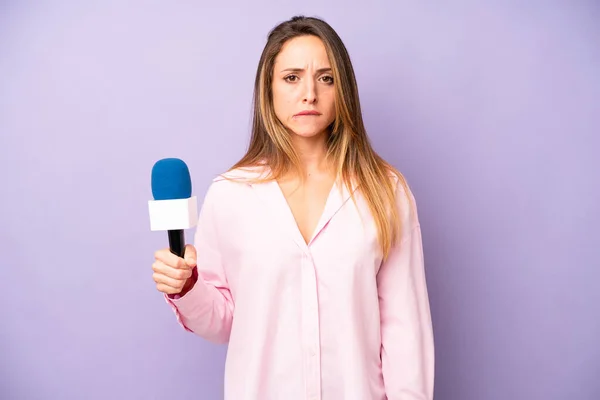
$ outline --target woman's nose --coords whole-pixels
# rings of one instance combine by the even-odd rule
[[[304,86],[304,93],[303,102],[310,104],[315,103],[317,100],[316,86],[315,83],[311,80],[306,80]]]

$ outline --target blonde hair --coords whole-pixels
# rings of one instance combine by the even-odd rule
[[[404,186],[405,194],[410,193],[406,181],[400,172],[380,157],[371,147],[363,122],[356,80],[349,55],[341,39],[331,26],[321,19],[310,17],[296,16],[272,29],[259,61],[254,88],[252,134],[247,152],[230,170],[258,166],[265,162],[270,167],[271,173],[264,180],[278,179],[291,169],[301,170],[299,159],[286,129],[275,115],[271,90],[273,69],[275,59],[285,42],[298,36],[312,35],[321,39],[324,44],[332,69],[335,92],[336,119],[329,128],[327,157],[331,160],[336,172],[342,179],[347,188],[351,190],[353,181],[359,187],[373,217],[377,231],[379,244],[385,260],[394,242],[399,238],[401,226],[399,214],[396,204],[396,181],[391,177],[396,176],[399,183]]]

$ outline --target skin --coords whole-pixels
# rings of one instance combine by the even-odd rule
[[[277,117],[285,126],[291,136],[293,144],[299,154],[306,180],[302,183],[298,176],[290,175],[286,176],[278,182],[304,239],[309,242],[323,210],[335,179],[331,166],[326,164],[325,158],[326,150],[327,127],[335,121],[335,93],[333,77],[325,47],[321,40],[313,36],[300,36],[285,43],[275,61],[272,86],[274,110]],[[317,111],[318,115],[299,116],[298,113],[306,110]]]
[[[324,46],[321,40],[312,36],[303,36],[292,39],[285,43],[277,57],[274,64],[272,88],[275,114],[287,129],[296,150],[299,154],[304,175],[304,183],[299,177],[292,174],[283,177],[277,182],[285,197],[299,229],[306,242],[310,241],[323,210],[335,180],[335,175],[325,159],[326,149],[327,128],[335,119],[335,92],[330,63]],[[196,265],[196,250],[193,245],[187,244],[184,259],[171,253],[168,248],[156,251],[153,266],[153,277],[158,291],[163,293],[184,295],[193,287],[195,280],[192,276],[193,269]],[[304,110],[316,110],[320,115],[308,116],[297,116]]]

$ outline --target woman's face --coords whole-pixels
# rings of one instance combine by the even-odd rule
[[[296,135],[309,138],[324,133],[327,128],[335,119],[335,92],[332,72],[325,48],[321,40],[313,36],[300,36],[292,39],[285,43],[275,61],[273,73],[272,87],[274,110],[277,117],[289,131]]]

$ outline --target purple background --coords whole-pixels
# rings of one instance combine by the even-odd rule
[[[230,5],[207,6],[208,2],[110,1],[96,2],[2,2],[0,6],[0,164],[2,191],[0,226],[0,399],[220,399],[226,346],[216,346],[182,330],[151,280],[153,251],[166,246],[166,234],[149,231],[150,169],[162,157],[181,157],[191,168],[195,194],[202,198],[211,178],[242,156],[249,136],[251,98],[255,68],[269,28],[297,13],[322,16],[331,23],[345,41],[355,65],[367,127],[377,150],[406,174],[419,203],[436,340],[436,400],[591,400],[600,398],[599,186],[600,148],[600,6],[591,1],[529,2],[404,1],[353,5],[343,2],[304,1],[302,6],[283,5],[278,1],[234,1]]]

